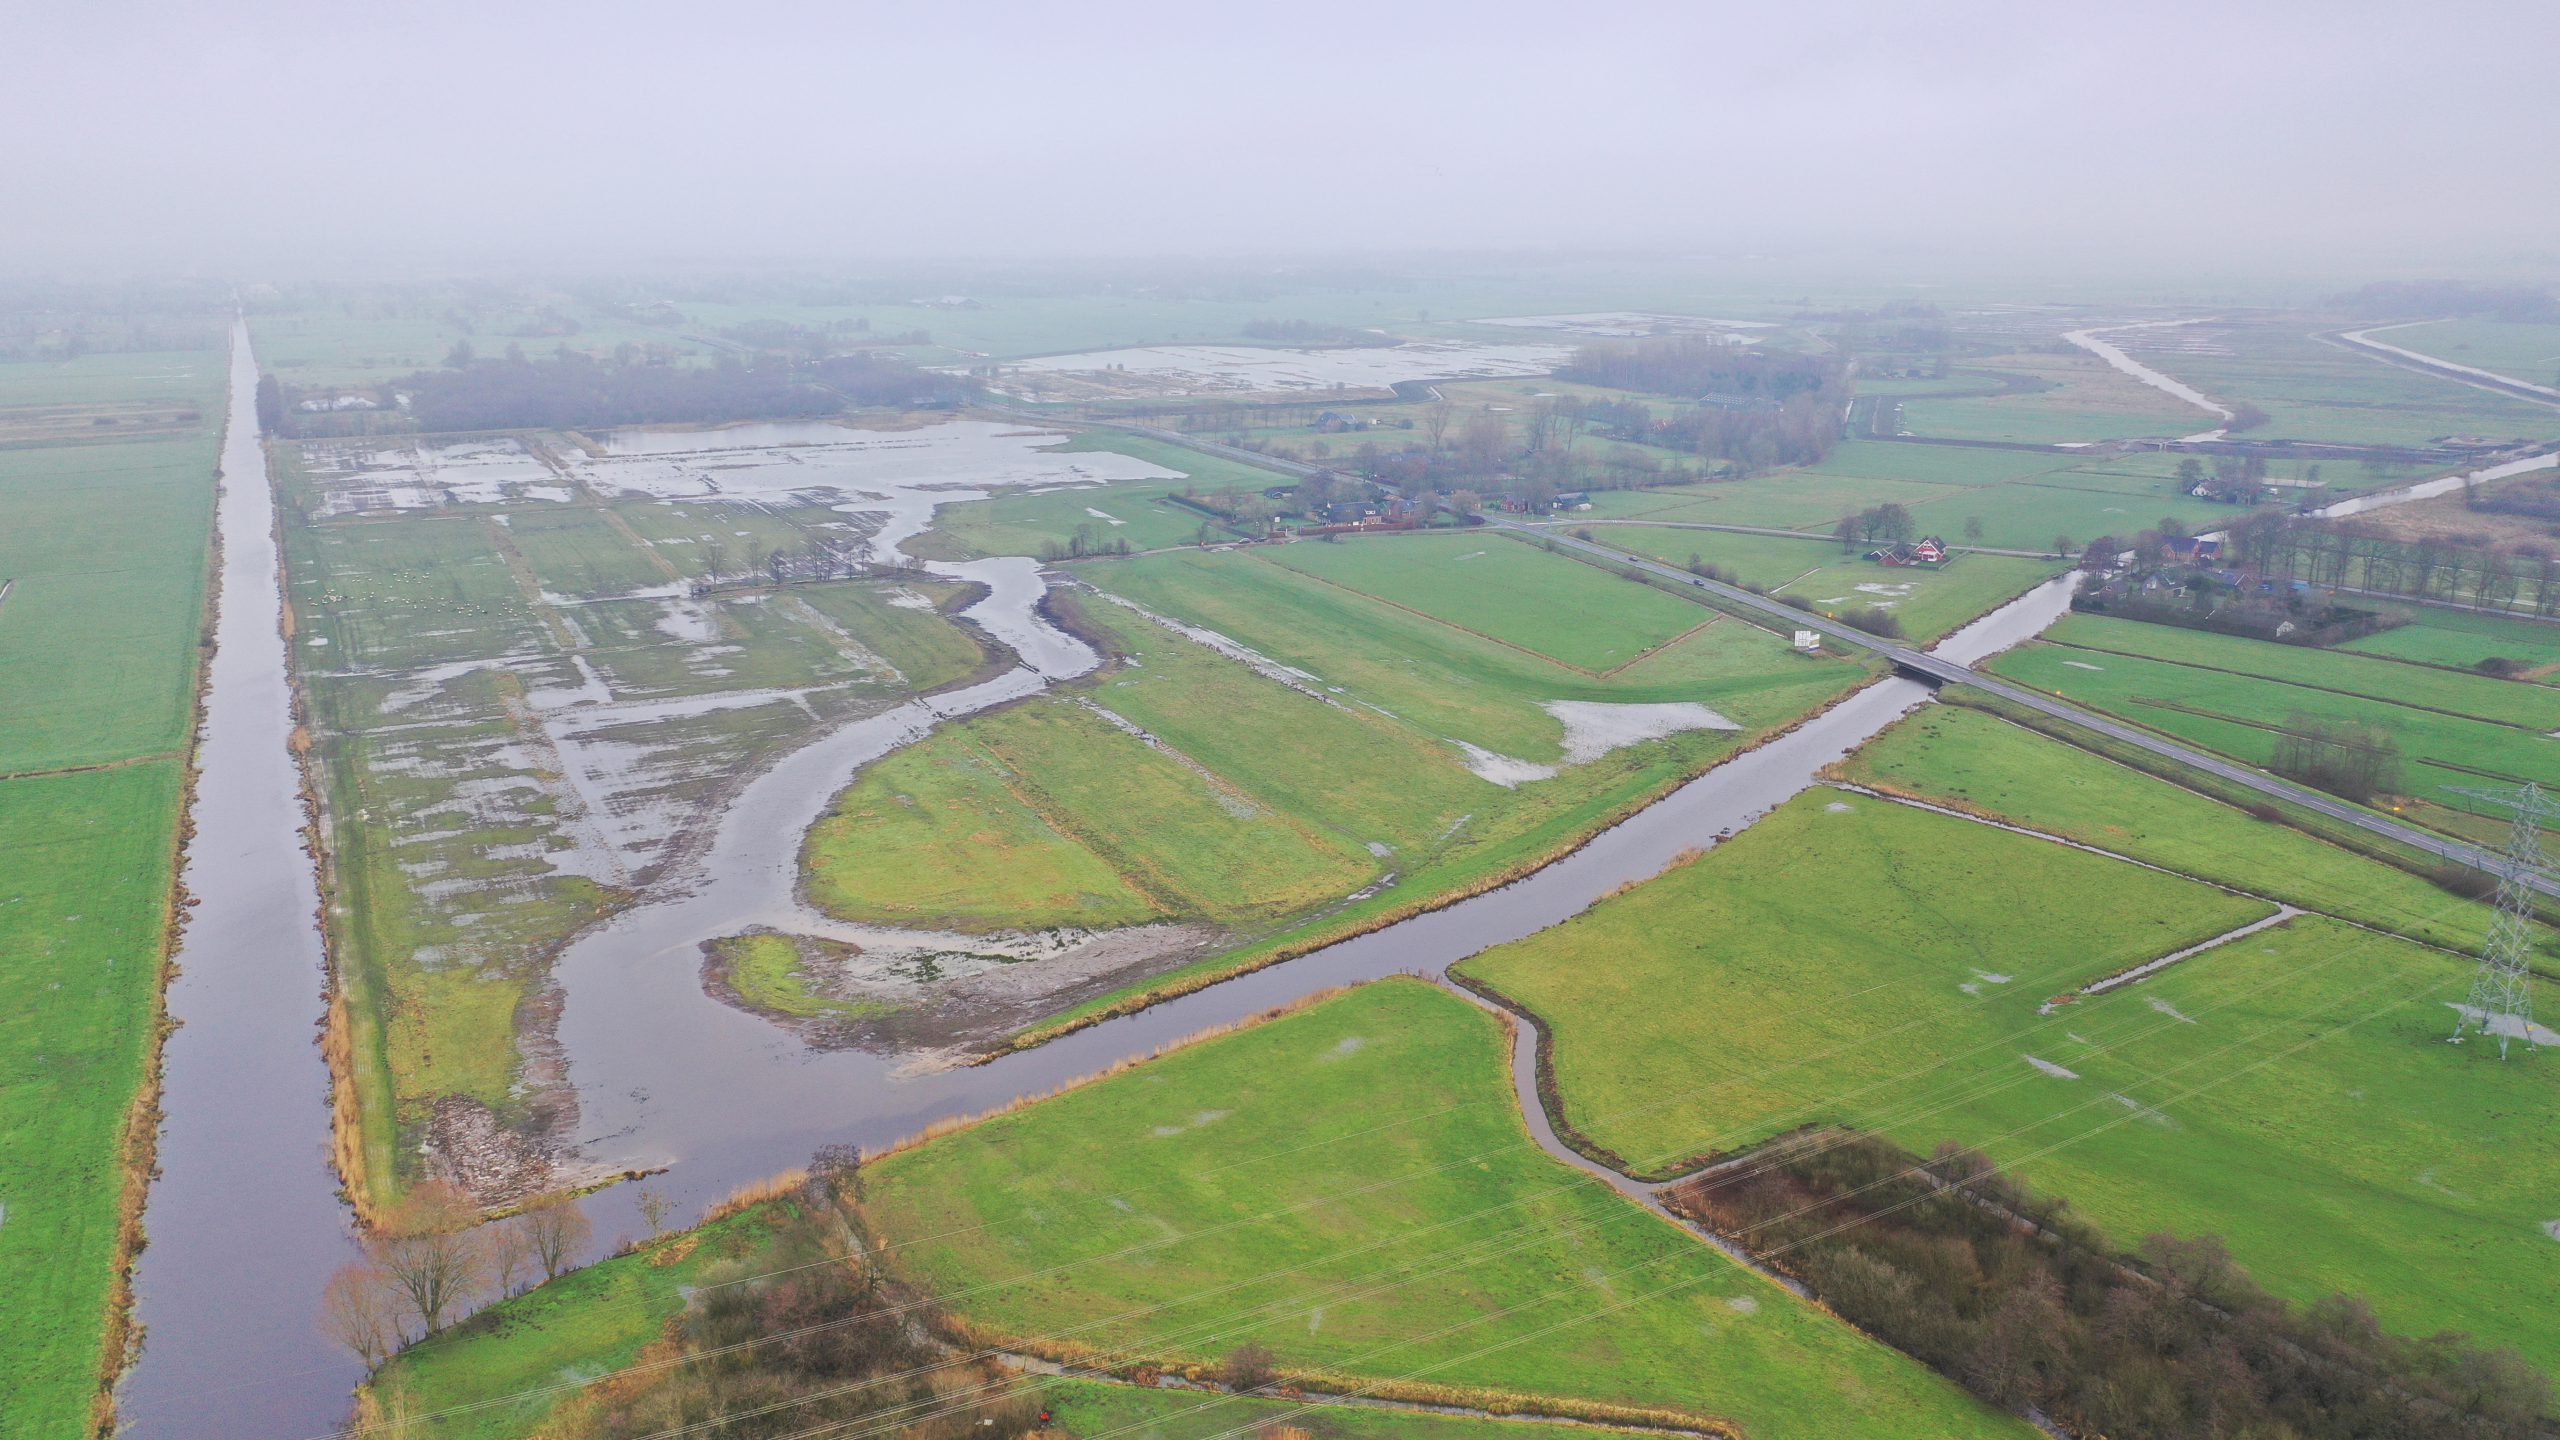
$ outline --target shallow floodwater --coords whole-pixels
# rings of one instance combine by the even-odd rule
[[[2135,359],[2099,335],[2134,330],[2172,328],[2203,322],[2187,319],[2124,324],[2070,332],[2062,338],[2105,361],[2111,367],[2177,399],[2212,413],[2227,423],[2236,418],[2232,410],[2182,382]],[[2215,430],[2190,439],[2220,434]]]
[[[1007,375],[995,382],[999,389],[1029,398],[1045,393],[1042,376],[1123,375],[1141,380],[1144,392],[1166,396],[1238,392],[1325,390],[1338,386],[1382,388],[1406,381],[1527,376],[1547,374],[1571,356],[1569,346],[1539,343],[1426,342],[1320,349],[1206,345],[1166,345],[1060,355],[1006,362]]]
[[[622,913],[569,946],[554,972],[566,995],[558,1036],[581,1107],[581,1160],[603,1167],[669,1167],[648,1182],[685,1222],[741,1184],[802,1164],[823,1146],[885,1147],[937,1121],[1003,1105],[1324,988],[1400,973],[1436,974],[1469,955],[1557,924],[1624,883],[1649,877],[1686,849],[1711,846],[1813,784],[1815,774],[1927,699],[1927,687],[1898,677],[1878,681],[1793,732],[1711,770],[1554,865],[1500,889],[975,1068],[922,1068],[914,1055],[811,1050],[787,1031],[707,997],[699,980],[700,942],[756,923],[826,935],[846,930],[803,908],[795,893],[800,839],[859,767],[923,736],[936,724],[1086,671],[1096,657],[1036,614],[1044,583],[1027,559],[930,567],[991,588],[970,614],[1022,656],[1023,666],[987,682],[849,724],[786,758],[746,786],[701,857],[657,899]],[[346,1250],[335,1204],[268,1219],[201,1193],[190,1200],[210,1237],[255,1246],[264,1258],[199,1318],[268,1337],[255,1362],[235,1361],[229,1336],[187,1331],[184,1375],[254,1362],[261,1408],[235,1425],[222,1399],[190,1413],[180,1392],[163,1391],[192,1434],[323,1434],[343,1412],[354,1371],[310,1327],[320,1283]],[[288,1106],[272,1124],[284,1151],[306,1154],[316,1176],[327,1128],[317,1061],[307,1045],[316,973],[255,1053],[289,1057],[311,1076],[309,1123]],[[1950,637],[1937,652],[1968,663],[2036,634],[2067,608],[2071,576],[2044,585]],[[933,506],[970,492],[919,488],[845,503],[887,517],[873,545],[883,555],[928,524]],[[642,1232],[635,1185],[620,1184],[584,1200],[603,1245]],[[267,864],[309,877],[300,856]],[[281,686],[280,646],[269,662]]]
[[[759,780],[740,808],[738,843],[715,845],[716,872],[701,897],[633,911],[573,947],[560,972],[569,997],[560,1033],[584,1111],[590,1159],[612,1166],[675,1165],[674,1174],[652,1183],[690,1205],[708,1204],[736,1185],[803,1162],[822,1144],[883,1147],[938,1119],[994,1107],[1320,989],[1401,973],[1436,973],[1467,956],[1559,923],[1625,882],[1649,877],[1686,849],[1714,845],[1812,784],[1818,769],[1840,758],[1929,697],[1927,686],[1897,677],[1875,683],[1796,730],[1710,771],[1553,865],[1506,887],[994,1061],[965,1069],[910,1070],[908,1057],[851,1050],[816,1052],[765,1021],[709,999],[699,985],[699,942],[749,923],[809,925],[792,894],[798,839],[850,770],[833,770],[814,788],[806,778]],[[2074,577],[2059,577],[1949,637],[1935,652],[1968,664],[2032,636],[2065,611]],[[871,751],[874,736],[848,749]]]
[[[348,1221],[329,1162],[329,1077],[315,1038],[325,987],[316,877],[303,845],[299,773],[289,743],[294,724],[282,634],[275,518],[254,409],[256,373],[245,329],[234,326],[230,410],[217,519],[222,545],[218,622],[182,878],[194,898],[167,1003],[182,1027],[167,1040],[158,1178],[150,1189],[135,1290],[145,1349],[121,1387],[121,1411],[134,1437],[210,1437],[308,1434],[334,1420],[361,1368],[318,1338],[316,1304],[327,1275],[348,1255]]]

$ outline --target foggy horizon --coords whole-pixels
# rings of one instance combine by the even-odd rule
[[[0,106],[13,133],[43,138],[0,157],[0,271],[182,269],[254,276],[493,266],[819,265],[1536,253],[1671,254],[1753,264],[2073,272],[2185,270],[2294,277],[2502,270],[2550,262],[2560,213],[2560,131],[2542,113],[2539,67],[2560,48],[2560,15],[2540,6],[2156,8],[2125,16],[1999,3],[1882,14],[1626,5],[1581,15],[1516,5],[1418,13],[1335,6],[1199,18],[1154,4],[1076,13],[745,5],[700,18],[660,4],[512,16],[486,5],[389,16],[304,3],[261,10],[136,6],[23,15],[9,28],[22,79]]]

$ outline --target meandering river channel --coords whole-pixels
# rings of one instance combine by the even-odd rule
[[[566,995],[559,1035],[581,1106],[583,1160],[611,1166],[667,1166],[651,1183],[686,1219],[741,1184],[802,1163],[822,1145],[886,1146],[936,1121],[1000,1106],[1327,987],[1398,973],[1440,974],[1460,959],[1563,921],[1613,889],[1742,828],[1812,784],[1816,774],[1929,697],[1917,681],[1883,678],[1792,732],[1712,769],[1550,867],[1505,887],[978,1067],[931,1068],[912,1055],[810,1050],[788,1033],[706,997],[699,979],[700,941],[758,924],[827,933],[794,892],[800,838],[855,770],[959,717],[1087,671],[1097,657],[1037,613],[1045,582],[1027,559],[931,567],[991,587],[969,614],[1023,658],[1010,673],[849,724],[790,755],[745,788],[681,884],[589,931],[564,952],[557,973]],[[329,1272],[350,1254],[349,1221],[328,1166],[327,1078],[312,1036],[323,1005],[316,883],[303,838],[270,492],[257,439],[248,338],[234,332],[232,409],[221,506],[221,613],[185,879],[202,901],[187,934],[170,1008],[186,1024],[169,1043],[167,1115],[139,1285],[147,1345],[122,1394],[135,1435],[234,1438],[326,1434],[341,1420],[358,1368],[319,1333],[319,1294]],[[2042,585],[1944,641],[1936,652],[1967,664],[2035,635],[2068,607],[2070,576]],[[618,1185],[585,1201],[603,1239],[642,1233],[634,1186]],[[929,524],[931,503],[895,507],[874,545],[884,552]]]

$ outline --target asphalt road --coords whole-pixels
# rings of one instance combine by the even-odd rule
[[[1977,672],[1971,668],[1739,588],[1565,534],[1489,512],[1485,523],[1590,555],[1619,568],[1631,567],[1667,581],[1706,591],[1724,600],[1884,657],[1902,671],[1938,684],[1968,684],[2011,702],[2435,856],[2494,873],[2502,857],[2477,846],[2367,811],[2328,795],[2075,706],[2049,695]],[[1097,423],[1285,472],[1314,475],[1322,467],[1237,449],[1197,436],[1143,424],[1103,421]],[[2528,884],[2541,893],[2560,899],[2560,882],[2544,875],[2528,877]],[[990,411],[1055,424],[1055,418],[989,405]]]
[[[1663,579],[1710,592],[1726,602],[1762,612],[1789,624],[1885,657],[1904,672],[1942,684],[1967,684],[2026,707],[2269,796],[2333,818],[2438,857],[2485,869],[2494,869],[2500,857],[2471,844],[2380,816],[2325,794],[2077,707],[2050,695],[1977,672],[1968,667],[1749,592],[1591,542],[1489,514],[1487,523],[1594,556],[1618,568],[1631,567]],[[2539,892],[2560,898],[2560,884],[2547,877],[2529,878]]]

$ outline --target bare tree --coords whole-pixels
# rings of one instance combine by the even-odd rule
[[[500,1298],[512,1297],[528,1285],[538,1264],[527,1215],[520,1214],[489,1226],[486,1238],[487,1268],[490,1280]]]
[[[369,1370],[378,1367],[403,1341],[399,1294],[389,1275],[377,1265],[360,1260],[341,1265],[323,1288],[321,1324],[325,1334],[354,1353]]]
[[[476,1229],[477,1211],[461,1188],[442,1181],[428,1181],[414,1188],[392,1214],[386,1227],[367,1243],[371,1263],[380,1268],[428,1334],[441,1329],[448,1315],[463,1305],[483,1281],[486,1260],[482,1238]]]
[[[1442,449],[1446,435],[1454,419],[1456,406],[1444,399],[1435,401],[1425,409],[1423,416],[1423,428],[1432,449],[1435,453]]]
[[[667,1216],[673,1208],[673,1200],[661,1191],[652,1188],[643,1188],[637,1193],[636,1204],[653,1237],[661,1233]]]
[[[542,1270],[545,1280],[554,1279],[572,1267],[591,1239],[592,1224],[581,1208],[567,1196],[548,1196],[527,1208],[520,1217],[529,1241],[532,1257]]]

